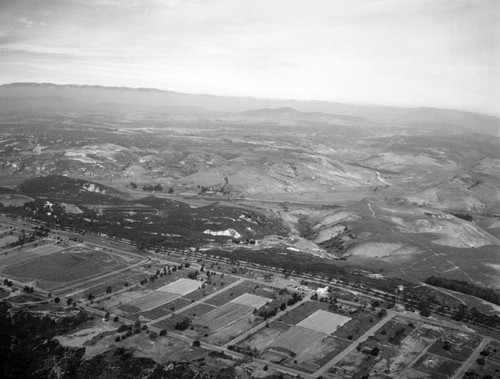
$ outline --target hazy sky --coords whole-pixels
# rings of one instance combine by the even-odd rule
[[[0,83],[23,81],[162,88],[181,92],[264,97],[327,100],[356,103],[446,107],[500,114],[500,0],[163,0],[0,0]]]

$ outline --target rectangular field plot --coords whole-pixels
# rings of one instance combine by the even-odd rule
[[[297,326],[314,330],[315,331],[330,334],[336,331],[338,327],[348,322],[351,319],[348,317],[325,311],[321,310],[315,311],[315,313],[298,323]]]
[[[157,291],[152,291],[152,292],[131,301],[126,304],[131,305],[137,307],[143,311],[147,311],[169,302],[180,296],[172,293]]]
[[[329,310],[329,304],[327,303],[316,301],[307,301],[302,305],[296,308],[283,315],[279,320],[290,325],[294,325],[300,322],[313,314],[319,310]]]
[[[247,293],[251,294],[255,292],[257,294],[262,297],[267,297],[271,299],[273,294],[262,291],[259,292],[262,286],[256,285],[254,282],[245,281],[240,283],[233,287],[229,290],[219,294],[210,299],[204,302],[214,305],[220,306],[225,304],[242,295]]]
[[[201,287],[202,283],[200,281],[189,279],[184,278],[180,278],[174,282],[166,285],[157,289],[156,291],[163,292],[171,293],[180,295],[184,295],[189,293]]]
[[[244,347],[249,347],[261,351],[266,348],[269,347],[278,336],[290,329],[290,325],[279,322],[271,322],[268,327],[262,328],[255,333],[250,335],[240,342],[238,345]]]
[[[261,297],[256,295],[246,293],[242,295],[235,299],[231,300],[231,303],[234,303],[254,308],[259,308],[266,304],[271,299]]]
[[[177,310],[182,308],[192,303],[185,299],[179,297],[162,305],[146,311],[137,314],[141,316],[152,321],[153,321],[161,317],[166,315],[171,314]],[[169,327],[173,327],[176,323],[171,323],[173,324],[169,324]],[[180,319],[176,321],[181,321]]]
[[[260,323],[263,322],[261,318],[258,318],[252,314],[249,314],[244,317],[210,335],[207,339],[208,342],[219,346],[229,342],[235,338],[241,335],[256,326]]]
[[[309,329],[297,326],[293,326],[288,330],[277,337],[269,347],[276,348],[282,348],[292,352],[299,355],[305,350],[312,345],[326,338],[327,334]]]
[[[234,277],[226,276],[222,279],[214,279],[215,276],[210,279],[211,283],[206,285],[206,286],[199,290],[191,292],[188,294],[184,295],[185,298],[191,300],[198,301],[211,294],[222,289],[226,286],[238,280]],[[222,282],[225,285],[221,285]]]
[[[253,308],[246,306],[234,303],[227,303],[225,305],[205,314],[202,316],[194,320],[195,324],[208,328],[212,333],[217,331],[253,313]]]

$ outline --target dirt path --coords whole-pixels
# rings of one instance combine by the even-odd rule
[[[387,316],[381,320],[357,339],[350,344],[349,346],[318,370],[314,373],[313,377],[317,377],[325,373],[339,362],[346,356],[355,349],[358,345],[364,341],[377,330],[391,320],[395,316],[395,312],[389,312]]]
[[[474,362],[477,358],[479,354],[491,340],[491,338],[487,337],[485,337],[480,344],[455,373],[451,379],[458,379],[462,378],[466,371]]]

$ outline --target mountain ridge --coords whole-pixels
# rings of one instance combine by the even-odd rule
[[[277,113],[276,109],[287,110],[288,116],[294,116],[292,110],[303,113],[312,113],[319,112],[335,116],[350,116],[368,119],[378,124],[384,124],[388,126],[404,126],[417,127],[420,122],[432,122],[437,126],[447,124],[463,127],[475,132],[500,136],[500,117],[467,111],[425,107],[417,107],[413,108],[388,106],[358,105],[313,100],[309,101],[277,99],[269,99],[249,97],[227,97],[215,95],[197,94],[189,94],[159,89],[120,87],[112,87],[88,85],[63,85],[48,83],[10,83],[0,85],[0,99],[15,99],[19,101],[20,107],[29,109],[30,105],[27,99],[58,97],[74,100],[79,105],[93,105],[112,102],[128,108],[132,105],[149,109],[171,107],[195,107],[202,108],[215,112],[238,113],[259,110],[274,109],[273,114]],[[12,111],[12,105],[6,104],[0,104],[0,112]],[[26,104],[21,103],[22,98]]]

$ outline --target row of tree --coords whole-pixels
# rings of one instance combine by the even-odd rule
[[[154,185],[144,185],[142,189],[144,190],[142,191],[150,191],[150,192],[154,191],[159,192],[163,191],[163,188],[161,184],[160,183],[153,186]],[[137,183],[133,182],[130,182],[129,186],[133,189],[137,189],[138,187]],[[171,186],[168,190],[168,193],[172,193],[175,191],[174,190]]]

